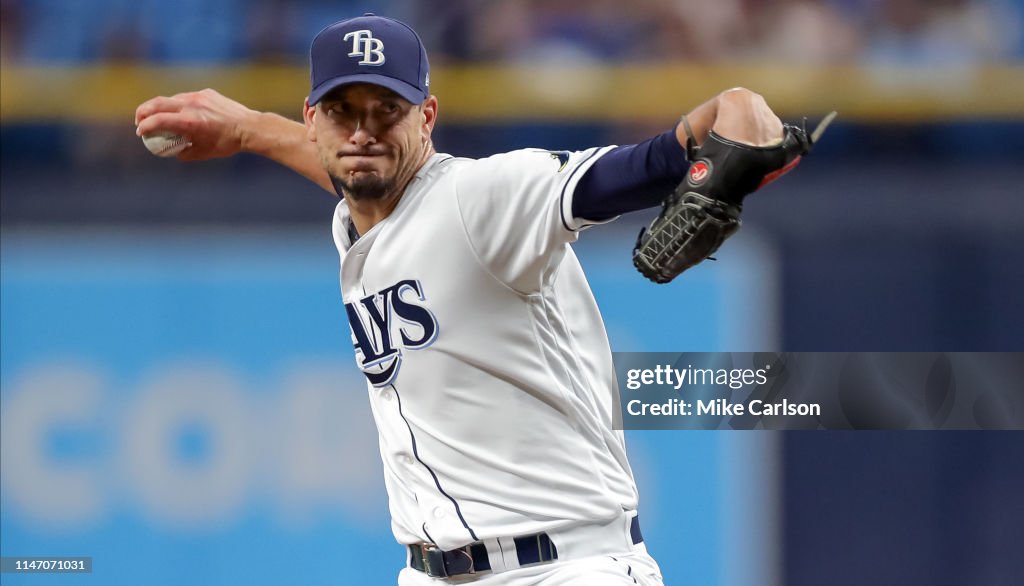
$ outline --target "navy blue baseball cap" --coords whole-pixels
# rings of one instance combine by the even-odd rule
[[[390,18],[367,14],[330,25],[317,34],[312,43],[310,51],[311,71],[311,91],[308,99],[310,106],[318,103],[326,94],[343,85],[355,83],[371,83],[392,90],[413,104],[421,104],[429,95],[429,68],[426,51],[420,38],[412,28],[401,22]]]

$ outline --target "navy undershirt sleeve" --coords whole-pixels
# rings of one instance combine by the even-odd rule
[[[572,211],[574,217],[594,221],[603,221],[628,212],[656,206],[676,187],[683,178],[689,166],[685,150],[679,143],[673,129],[638,144],[616,147],[599,158],[585,173],[578,183],[573,196]]]

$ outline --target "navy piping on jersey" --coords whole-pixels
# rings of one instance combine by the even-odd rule
[[[634,584],[639,584],[636,578],[632,576],[632,569],[630,564],[627,564],[627,576],[632,579]],[[617,563],[621,563],[617,558],[613,556],[608,556]]]
[[[409,431],[414,455],[417,461],[425,467],[432,477],[439,492],[452,502],[455,508],[459,518],[463,525],[468,531],[474,541],[479,540],[473,530],[466,521],[456,500],[447,493],[441,486],[438,478],[435,472],[421,459],[419,455],[415,436],[408,421],[405,417],[402,408],[401,398],[396,386],[392,383],[390,386],[395,393],[397,399],[399,414]],[[365,296],[366,289],[364,284],[361,288]],[[374,341],[377,342],[375,332],[374,332]],[[424,531],[426,534],[425,523],[424,525]]]
[[[395,392],[398,404],[399,415],[401,416],[409,431],[414,455],[417,461],[421,463],[431,475],[439,492],[447,498],[454,506],[460,521],[467,530],[474,541],[479,541],[479,540],[473,529],[467,523],[462,513],[458,502],[443,489],[435,472],[419,457],[416,439],[410,425],[403,412],[401,398],[396,386],[393,384],[390,385]]]
[[[592,153],[578,165],[573,169],[563,186],[559,200],[559,208],[560,218],[566,230],[572,232],[576,231],[570,227],[566,221],[564,211],[564,198],[568,187],[576,173],[591,159],[601,152],[601,148]]]

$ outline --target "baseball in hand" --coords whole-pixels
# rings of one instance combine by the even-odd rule
[[[141,136],[142,140],[149,151],[154,154],[161,157],[170,157],[175,156],[191,145],[188,139],[180,135],[168,132],[155,132]]]

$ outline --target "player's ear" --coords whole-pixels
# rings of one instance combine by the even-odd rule
[[[316,142],[316,137],[313,123],[316,110],[316,106],[309,106],[308,97],[304,99],[303,112],[303,117],[306,130],[307,139],[312,142]]]
[[[424,129],[427,137],[429,138],[436,122],[438,111],[438,101],[435,95],[431,95],[421,104],[421,110],[423,117]]]

